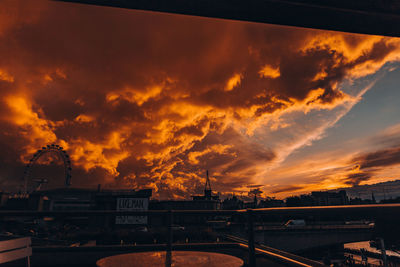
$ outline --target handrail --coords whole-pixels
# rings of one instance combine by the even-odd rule
[[[251,209],[254,214],[282,215],[286,214],[295,215],[307,215],[329,213],[336,212],[352,214],[356,212],[362,212],[366,216],[372,217],[377,216],[383,216],[395,211],[400,211],[400,204],[372,204],[368,205],[354,205],[332,206],[291,207],[261,208],[255,209]],[[87,216],[110,215],[122,216],[132,215],[141,216],[146,215],[151,216],[164,215],[168,214],[168,210],[127,211],[107,210],[73,210],[63,211],[59,210],[55,211],[12,210],[0,210],[0,216],[36,216],[40,217],[47,216]],[[246,214],[247,209],[242,209],[238,210],[171,210],[172,213],[179,216],[184,215],[225,215]]]
[[[259,244],[255,246],[255,251],[264,255],[274,258],[276,258],[286,263],[288,263],[297,266],[301,266],[306,267],[304,266],[320,267],[325,266],[325,265],[317,261],[312,260],[304,258],[300,256],[284,251],[269,247],[264,245],[259,245]],[[230,235],[226,235],[226,238],[240,243],[243,246],[248,247],[247,240],[243,239],[239,237]]]
[[[66,211],[62,210],[42,211],[24,210],[0,210],[0,216],[36,216],[40,217],[47,216],[94,216],[105,215],[126,216],[131,215],[142,216],[147,215],[151,216],[166,215],[170,211],[166,210],[158,210],[136,211],[129,211],[107,210],[70,210]],[[172,214],[185,215],[230,215],[239,214],[245,212],[245,210],[171,210]]]
[[[258,209],[236,210],[158,210],[136,211],[99,210],[59,211],[43,211],[21,210],[0,210],[0,217],[9,216],[28,216],[32,217],[61,216],[69,216],[73,217],[82,216],[88,217],[93,216],[155,216],[162,216],[168,218],[168,235],[166,247],[167,254],[172,251],[172,236],[173,232],[172,228],[173,216],[198,215],[247,215],[248,237],[248,244],[247,246],[249,254],[249,267],[256,267],[256,259],[255,252],[260,252],[283,256],[279,258],[286,257],[286,256],[261,248],[255,248],[254,239],[254,216],[263,215],[281,215],[302,216],[330,214],[337,212],[346,215],[360,214],[369,218],[386,217],[400,211],[400,204],[376,204],[374,205],[357,205],[335,206],[294,207],[266,208]],[[166,260],[166,266],[171,266],[171,260]],[[296,266],[308,266],[302,264]]]

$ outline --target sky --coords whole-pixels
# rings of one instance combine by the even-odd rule
[[[17,190],[23,183],[23,169],[36,151],[47,144],[59,144],[69,153],[72,163],[72,186],[134,189],[151,188],[156,199],[184,199],[202,192],[205,182],[205,171],[209,170],[212,189],[222,195],[245,194],[252,188],[260,188],[264,195],[282,198],[312,191],[375,183],[398,179],[400,171],[400,90],[400,39],[385,37],[205,18],[47,1],[23,1],[5,0],[0,2],[0,187],[4,190]],[[29,181],[38,178],[49,179],[48,187],[63,186],[63,166],[57,155],[46,154],[34,165]]]

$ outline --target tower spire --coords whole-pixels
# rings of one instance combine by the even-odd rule
[[[212,191],[210,182],[209,178],[208,169],[206,172],[206,182],[204,191],[204,195],[205,199],[210,200],[212,196]]]
[[[207,169],[206,172],[206,179],[205,190],[210,190],[211,192],[211,186],[209,178],[209,173]]]

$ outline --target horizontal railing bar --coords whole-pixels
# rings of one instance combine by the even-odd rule
[[[85,246],[78,246],[74,247],[64,246],[32,246],[34,252],[38,253],[67,252],[77,252],[108,251],[106,252],[115,251],[129,251],[133,252],[136,250],[158,250],[165,251],[166,244],[141,244],[133,245],[135,244],[113,245],[107,245]],[[217,243],[173,243],[172,246],[173,250],[197,249],[198,248],[238,248],[238,242],[219,242]]]
[[[319,214],[317,215],[331,214],[335,212],[340,213],[353,214],[360,212],[366,216],[382,216],[394,212],[400,212],[400,204],[374,204],[372,205],[355,205],[333,206],[292,207],[265,208],[253,209],[254,214],[283,215],[306,215]],[[169,210],[128,211],[106,210],[87,210],[51,211],[16,210],[15,210],[0,210],[0,216],[36,216],[40,217],[47,216],[98,216],[102,215],[125,216],[147,216],[166,215]],[[172,210],[170,211],[176,215],[228,215],[243,214],[247,211],[242,209],[243,210]]]
[[[368,205],[353,205],[331,206],[319,206],[297,207],[288,207],[266,208],[255,209],[253,213],[260,214],[265,214],[278,216],[281,215],[289,215],[295,217],[300,217],[304,218],[308,216],[317,216],[322,218],[327,217],[334,217],[338,215],[343,217],[363,219],[388,218],[394,215],[400,214],[400,204],[370,204]]]
[[[78,247],[53,246],[49,247],[32,247],[34,254],[66,252],[83,252],[81,253],[108,251],[106,252],[119,251],[128,251],[132,253],[139,251],[164,251],[166,244],[142,244],[140,245],[128,245],[118,246],[114,245],[108,246],[100,246]],[[175,250],[205,250],[203,251],[211,250],[215,252],[215,249],[236,249],[247,250],[249,246],[240,242],[222,242],[218,243],[176,243],[172,244],[172,249]],[[256,248],[257,253],[268,257],[269,259],[289,264],[292,266],[314,266],[309,264],[309,261],[305,260],[293,259],[284,255],[279,255],[279,253],[274,253]],[[313,265],[316,266],[323,266],[321,265]]]
[[[75,216],[73,217],[82,216],[99,216],[103,215],[118,216],[149,216],[166,215],[168,212],[168,210],[159,210],[137,211],[127,211],[105,210],[83,210],[55,211],[43,211],[21,210],[0,210],[0,216],[35,216],[39,217],[48,216]],[[238,210],[172,210],[171,212],[175,214],[182,215],[230,215],[242,213]]]
[[[276,257],[277,254],[279,256],[277,257],[286,261],[289,259],[288,263],[292,263],[297,264],[299,263],[304,264],[308,264],[308,266],[319,267],[326,266],[321,263],[317,261],[312,260],[284,251],[263,245],[257,244],[255,250],[259,253],[270,256]],[[230,235],[225,235],[226,238],[233,241],[237,242],[245,246],[245,248],[248,248],[248,241],[242,238],[236,236]]]
[[[257,248],[254,250],[259,253],[270,258],[281,261],[292,266],[307,267],[313,267],[313,266],[287,257],[282,255]],[[239,243],[239,246],[243,247],[244,249],[248,249],[248,245],[247,244]]]
[[[255,209],[252,211],[257,212],[266,212],[264,211],[272,212],[276,212],[281,210],[284,211],[298,211],[319,210],[328,210],[326,209],[333,210],[360,210],[382,208],[388,209],[389,208],[400,208],[400,204],[395,203],[397,204],[378,204],[356,205],[348,205],[326,206],[313,206],[291,207],[283,207],[265,208],[261,208]]]

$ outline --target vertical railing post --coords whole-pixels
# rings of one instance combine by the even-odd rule
[[[167,267],[171,267],[172,261],[172,251],[173,233],[172,225],[173,223],[173,214],[171,210],[168,210],[167,215],[167,236],[166,253],[166,257],[165,266]]]
[[[381,253],[383,262],[383,266],[386,267],[388,267],[386,253],[384,242],[383,238],[378,238],[378,240],[376,241],[380,242]]]
[[[254,214],[252,209],[247,209],[247,213],[248,229],[248,245],[249,253],[248,258],[249,256],[249,266],[252,267],[256,267],[255,249],[254,240]]]

